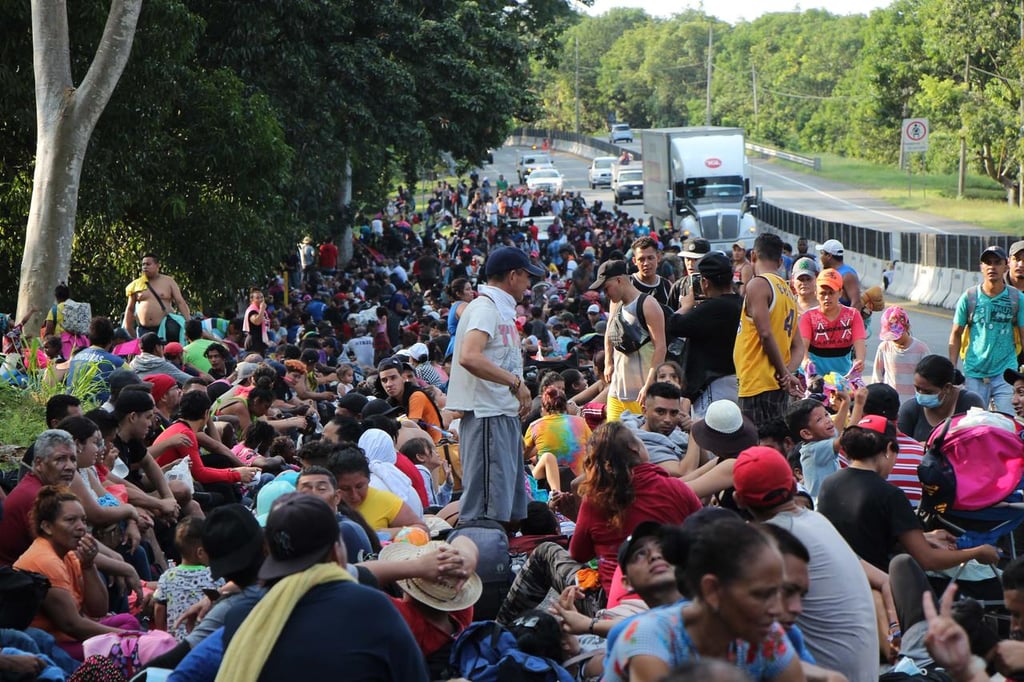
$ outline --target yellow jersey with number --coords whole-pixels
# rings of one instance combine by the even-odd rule
[[[738,333],[733,355],[739,386],[738,397],[750,397],[781,388],[775,377],[775,369],[763,347],[753,320],[748,313],[746,299],[743,306]],[[769,309],[770,329],[785,363],[789,364],[791,346],[794,335],[798,333],[797,322],[798,315],[796,298],[785,280],[774,273],[758,274],[770,284],[772,294]]]

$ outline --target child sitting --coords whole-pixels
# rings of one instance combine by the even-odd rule
[[[175,537],[175,545],[181,556],[182,563],[169,569],[160,576],[154,598],[154,614],[153,625],[155,629],[168,631],[168,624],[173,624],[190,607],[204,597],[204,590],[218,590],[223,584],[223,580],[214,580],[210,573],[206,551],[202,545],[202,533],[205,520],[190,516],[181,521],[176,528]],[[183,623],[171,632],[180,643],[188,634]]]
[[[284,458],[280,455],[270,456],[266,454],[277,436],[277,432],[269,423],[257,420],[252,422],[246,429],[243,435],[243,441],[232,448],[232,453],[245,465],[259,468],[265,472],[274,473],[280,472],[288,466]]]
[[[900,402],[913,399],[915,395],[913,379],[917,363],[930,353],[927,344],[913,337],[908,317],[904,309],[898,306],[891,306],[884,311],[881,318],[879,335],[880,343],[876,352],[871,383],[885,383],[894,388],[899,394]]]
[[[454,485],[449,465],[440,455],[433,441],[425,438],[414,438],[402,444],[399,450],[403,455],[413,462],[422,477],[427,494],[427,507],[443,507],[451,501]],[[443,485],[438,486],[434,475],[439,469],[443,470],[445,477]]]
[[[852,416],[850,412],[851,395],[843,390],[835,393],[837,412],[831,418],[824,404],[814,399],[806,399],[796,402],[787,413],[786,422],[793,438],[800,441],[800,460],[804,485],[816,501],[822,480],[839,469],[838,457],[840,436],[848,423],[857,423],[863,416],[863,408],[868,393],[863,387],[854,393]]]

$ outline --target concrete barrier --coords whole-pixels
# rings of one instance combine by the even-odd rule
[[[953,270],[949,268],[937,268],[937,276],[934,285],[930,291],[925,293],[920,302],[929,305],[940,305],[949,294],[952,278],[952,274]]]
[[[938,268],[933,266],[919,265],[915,285],[907,297],[913,301],[918,302],[922,301],[930,292],[936,283],[937,278]]]
[[[973,279],[966,271],[960,270],[952,270],[950,290],[946,297],[940,305],[945,308],[950,310],[955,309],[957,303],[960,297],[973,283]]]
[[[903,262],[898,262],[895,267],[894,278],[889,290],[893,296],[897,296],[902,298],[906,298],[914,287],[916,272],[916,265]]]

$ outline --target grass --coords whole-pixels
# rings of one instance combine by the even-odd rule
[[[999,184],[987,177],[969,173],[966,178],[965,199],[956,198],[957,174],[926,173],[917,168],[912,175],[891,165],[885,165],[835,155],[821,154],[821,171],[808,171],[805,167],[792,165],[797,169],[829,180],[862,188],[898,207],[920,211],[1010,234],[1024,234],[1024,212],[1006,204],[1006,193]]]
[[[27,392],[22,389],[5,384],[0,384],[0,414],[4,415],[0,422],[0,444],[7,445],[27,446],[32,443],[38,434],[45,429],[45,405],[37,401]]]

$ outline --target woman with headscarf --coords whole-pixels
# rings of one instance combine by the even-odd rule
[[[422,517],[424,505],[419,493],[413,487],[413,478],[400,471],[396,465],[398,458],[393,439],[384,431],[370,428],[359,437],[358,445],[364,452],[369,462],[371,487],[391,492],[404,501],[418,516]],[[416,479],[421,479],[417,474]]]

